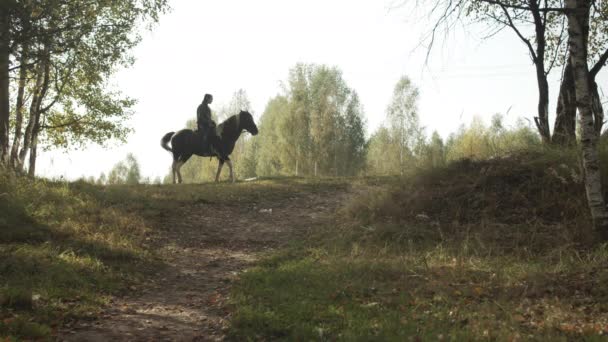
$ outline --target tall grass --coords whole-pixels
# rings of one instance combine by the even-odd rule
[[[599,243],[591,229],[575,151],[560,152],[548,150],[543,153],[527,152],[489,160],[466,160],[399,178],[367,178],[354,183],[352,199],[337,213],[335,221],[317,229],[309,240],[295,243],[243,275],[233,294],[236,311],[231,332],[235,339],[253,336],[257,339],[304,340],[316,339],[333,340],[601,340],[608,331],[608,288],[604,284],[608,276],[608,245]]]

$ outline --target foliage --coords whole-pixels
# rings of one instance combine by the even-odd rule
[[[283,96],[276,96],[269,101],[259,123],[258,146],[258,162],[256,166],[256,174],[267,176],[276,176],[287,173],[284,164],[285,160],[281,158],[282,152],[284,152],[285,140],[281,138],[282,134],[278,128],[279,121],[281,120],[281,116],[287,113],[289,104],[287,97]]]
[[[399,158],[400,154],[399,145],[395,142],[390,130],[386,126],[381,126],[370,138],[367,152],[366,167],[366,173],[372,175],[386,176],[389,175],[400,175],[403,171],[402,166],[407,165],[405,160]],[[405,155],[408,159],[412,160],[411,155]]]
[[[339,69],[320,65],[311,65],[299,64],[291,69],[285,88],[285,94],[279,95],[270,101],[261,119],[261,134],[272,132],[272,138],[259,140],[259,163],[256,168],[258,175],[323,175],[328,176],[355,175],[361,170],[365,159],[365,122],[363,118],[363,110],[356,92],[348,87]]]
[[[244,135],[240,138],[231,157],[234,163],[236,177],[241,179],[259,176],[295,175],[344,176],[357,175],[364,168],[366,153],[365,125],[363,110],[356,92],[348,87],[338,69],[325,66],[299,64],[290,70],[285,94],[279,95],[270,100],[258,123],[260,134],[255,137]],[[194,158],[181,169],[185,182],[201,182],[213,179],[216,165],[211,166],[199,158]],[[221,107],[216,113],[220,119],[250,108],[250,102],[244,90],[237,90],[228,105]]]
[[[127,185],[139,184],[141,180],[141,176],[140,167],[138,162],[135,156],[131,153],[129,153],[124,161],[120,161],[113,167],[108,176],[107,183],[110,184],[129,184]],[[100,183],[101,181],[101,175],[100,177]]]
[[[89,142],[104,144],[113,139],[124,141],[130,130],[126,125],[135,101],[110,88],[107,81],[118,67],[131,65],[134,61],[128,52],[141,40],[138,29],[143,25],[157,21],[160,14],[168,9],[167,0],[92,1],[78,2],[47,0],[42,1],[14,1],[10,10],[11,25],[9,36],[12,44],[11,59],[18,63],[12,70],[11,88],[16,90],[14,113],[11,124],[14,132],[11,162],[15,168],[22,169],[26,155],[31,149],[30,169],[34,169],[37,144],[40,139],[47,149],[79,147]],[[29,106],[29,115],[24,113]]]
[[[418,90],[408,77],[403,76],[395,86],[392,99],[387,108],[385,123],[370,138],[367,154],[367,173],[377,175],[390,175],[403,174],[407,170],[415,167],[423,147],[424,133],[420,125],[417,110]]]
[[[446,157],[446,147],[442,139],[438,133],[434,131],[431,137],[429,142],[422,144],[419,151],[420,155],[418,163],[421,167],[429,169],[432,168],[437,168],[445,166],[447,158]]]
[[[493,118],[490,126],[486,126],[480,118],[474,118],[470,125],[461,127],[457,133],[450,135],[446,144],[446,156],[447,160],[456,160],[466,158],[480,160],[501,157],[517,152],[532,150],[538,150],[540,147],[540,140],[537,133],[527,125],[520,119],[512,129],[504,128],[501,116],[497,114]]]

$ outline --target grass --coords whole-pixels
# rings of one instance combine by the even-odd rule
[[[0,337],[15,339],[53,339],[55,329],[74,319],[93,319],[112,295],[124,293],[164,266],[155,253],[155,236],[162,234],[164,218],[197,203],[235,207],[267,202],[286,202],[310,193],[327,194],[348,189],[353,196],[326,225],[315,227],[311,235],[267,256],[255,267],[244,272],[234,286],[231,298],[233,315],[230,338],[240,340],[604,340],[608,329],[608,245],[599,243],[589,227],[589,219],[574,159],[549,154],[521,156],[491,161],[467,161],[399,178],[308,179],[300,178],[265,179],[234,184],[109,186],[95,186],[82,182],[68,183],[0,176]]]
[[[286,201],[300,194],[329,191],[346,186],[342,180],[311,181],[299,178],[269,179],[253,183],[159,186],[155,185],[119,186],[97,186],[82,182],[69,183],[17,177],[7,174],[0,175],[0,338],[27,339],[52,339],[57,329],[70,321],[94,319],[112,295],[125,294],[134,285],[153,275],[164,266],[155,252],[155,237],[162,234],[162,229],[172,229],[162,224],[164,218],[197,203],[204,203],[209,205],[236,206],[271,200]]]
[[[107,300],[109,294],[124,292],[128,284],[140,281],[147,271],[160,266],[146,246],[146,235],[152,229],[143,218],[109,204],[101,189],[86,189],[83,184],[73,184],[26,179],[4,174],[0,176],[0,266],[0,336],[29,339],[50,338],[57,327],[75,318],[94,317]]]
[[[258,266],[245,272],[233,290],[232,301],[234,308],[231,337],[236,340],[487,340],[605,340],[608,332],[608,246],[597,242],[595,234],[589,228],[589,219],[580,185],[572,176],[572,166],[566,161],[552,157],[518,156],[508,160],[461,163],[401,179],[364,179],[353,182],[353,199],[337,213],[335,221],[317,229],[315,234],[265,258]]]

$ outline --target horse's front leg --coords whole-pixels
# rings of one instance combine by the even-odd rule
[[[233,171],[233,167],[232,163],[230,159],[229,160],[228,158],[227,163],[229,167],[230,173],[230,177],[232,181],[232,183],[235,183],[235,179]]]
[[[222,168],[225,161],[221,159],[219,161],[218,168],[215,179],[215,182],[219,182],[219,180]]]

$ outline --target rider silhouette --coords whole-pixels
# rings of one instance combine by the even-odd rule
[[[201,141],[204,146],[210,145],[216,141],[217,139],[215,132],[216,123],[213,120],[211,116],[211,111],[209,106],[213,101],[213,96],[210,94],[205,94],[203,101],[197,108],[197,124],[201,137]]]

